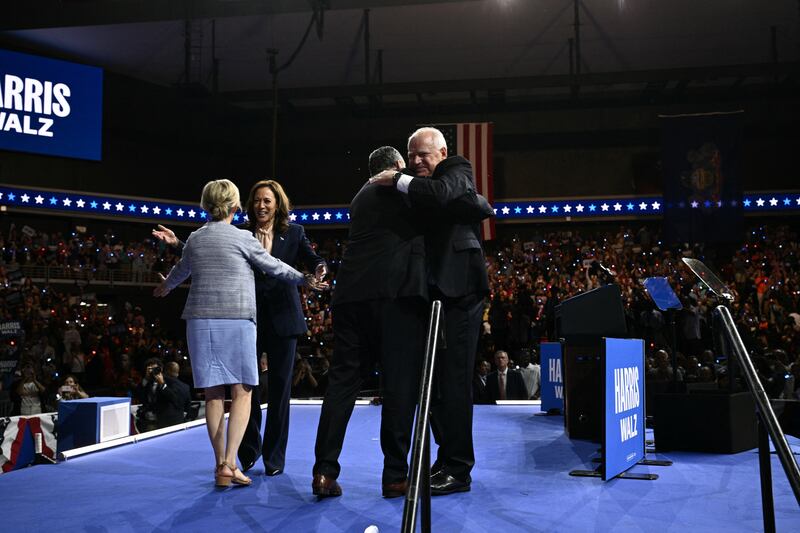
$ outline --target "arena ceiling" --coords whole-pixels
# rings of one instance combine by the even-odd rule
[[[271,106],[273,81],[269,51],[273,49],[280,103],[291,108],[345,107],[402,108],[441,102],[453,106],[507,105],[516,102],[571,105],[584,99],[632,101],[682,97],[687,94],[726,94],[782,90],[791,94],[797,89],[800,52],[800,2],[796,0],[669,0],[101,0],[30,0],[5,4],[0,22],[0,47],[38,52],[99,66],[110,71],[163,86],[182,86],[219,94],[239,106]]]

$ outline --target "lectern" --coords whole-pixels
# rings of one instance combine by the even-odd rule
[[[557,332],[564,345],[564,417],[566,432],[569,438],[600,440],[602,428],[601,364],[602,342],[603,337],[627,338],[627,329],[620,288],[615,284],[609,284],[567,299],[555,308],[555,315]]]

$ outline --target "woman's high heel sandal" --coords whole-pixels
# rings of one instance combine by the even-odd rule
[[[227,464],[223,462],[216,467],[215,474],[215,487],[226,487],[230,486],[233,478],[233,474],[225,474],[221,473],[223,467],[227,466]]]
[[[243,479],[237,478],[235,475],[237,470],[239,470],[237,466],[234,466],[230,469],[233,471],[234,475],[231,480],[233,484],[241,486],[248,486],[252,484],[252,479],[242,474],[244,477]]]
[[[252,484],[252,480],[246,476],[242,479],[236,477],[236,471],[239,470],[237,466],[233,466],[223,461],[217,468],[215,475],[215,484],[219,487],[227,487],[232,484],[242,486],[248,486]],[[222,474],[221,471],[224,466],[231,470],[232,474]]]

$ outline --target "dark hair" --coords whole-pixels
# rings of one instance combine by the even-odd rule
[[[74,374],[66,374],[63,378],[61,384],[62,382],[62,385],[66,383],[67,379],[68,379],[72,378],[74,382],[77,386],[80,386],[79,381],[75,376]]]
[[[369,170],[371,177],[382,171],[393,167],[398,160],[403,161],[402,157],[398,150],[390,146],[382,146],[371,153],[369,157]]]
[[[287,231],[289,226],[289,212],[292,207],[290,201],[279,182],[272,180],[261,180],[254,184],[250,190],[245,208],[247,213],[249,222],[248,227],[251,231],[255,231],[257,225],[254,207],[254,200],[256,192],[260,189],[265,187],[270,189],[273,193],[276,202],[276,206],[273,225],[273,230],[277,233],[283,233]]]

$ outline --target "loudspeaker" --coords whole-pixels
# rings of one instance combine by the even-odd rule
[[[783,400],[773,399],[771,402],[772,407],[778,419],[779,424],[783,430],[785,434],[800,438],[800,401],[796,400]]]
[[[603,404],[601,392],[601,369],[600,360],[602,349],[600,344],[585,345],[579,346],[565,343],[564,350],[564,402],[565,430],[570,439],[588,439],[599,442],[601,437],[602,409]]]
[[[736,453],[755,448],[758,444],[756,414],[756,409],[751,393],[745,392],[730,394],[726,392],[697,391],[692,393],[676,394],[656,394],[654,400],[653,418],[655,446],[658,451],[675,450],[717,453]]]

